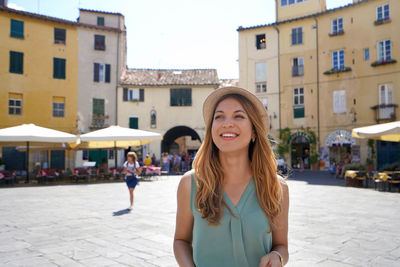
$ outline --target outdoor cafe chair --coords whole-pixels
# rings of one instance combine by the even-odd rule
[[[365,171],[358,171],[356,174],[355,178],[357,182],[356,184],[362,186],[363,186],[364,181],[366,181],[366,186],[368,185],[367,176],[367,172]]]
[[[398,187],[398,192],[400,192],[400,172],[394,172],[391,174],[392,175],[388,177],[387,182],[389,186],[389,191],[391,191],[391,188],[393,184],[396,184]]]

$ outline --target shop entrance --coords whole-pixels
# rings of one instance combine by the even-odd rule
[[[291,144],[291,165],[293,169],[303,168],[305,169],[309,169],[310,167],[309,156],[310,158],[310,143],[308,139],[306,137],[302,136],[298,136],[294,138],[293,137]]]

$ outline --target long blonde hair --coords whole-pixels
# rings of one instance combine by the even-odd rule
[[[213,116],[217,105],[223,100],[229,98],[233,98],[239,101],[248,115],[253,126],[253,130],[256,137],[254,142],[250,142],[249,153],[251,168],[256,188],[257,196],[260,205],[272,225],[274,219],[279,213],[281,209],[282,190],[280,182],[277,176],[277,164],[267,136],[267,126],[263,124],[261,116],[251,101],[239,94],[228,94],[221,97],[214,107],[211,116]],[[193,167],[195,171],[195,181],[197,189],[195,200],[195,204],[201,214],[203,219],[205,219],[211,224],[218,225],[222,215],[223,206],[227,207],[230,214],[232,212],[223,200],[223,187],[222,189],[223,176],[222,167],[219,158],[218,149],[213,142],[211,131],[213,119],[207,118],[206,132],[204,140],[197,153],[193,163]]]

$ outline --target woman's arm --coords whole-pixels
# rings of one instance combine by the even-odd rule
[[[190,206],[191,190],[191,173],[186,173],[182,178],[180,182],[178,187],[177,198],[177,207],[176,226],[174,240],[174,245],[173,243],[175,257],[180,267],[187,266],[195,266],[193,262],[192,249],[192,240],[193,220],[193,216],[191,212]]]
[[[289,194],[288,187],[286,183],[283,179],[279,179],[281,180],[282,192],[283,193],[282,200],[281,212],[277,216],[274,221],[275,225],[272,230],[272,251],[261,259],[260,267],[265,267],[267,266],[276,267],[285,265],[289,261],[288,244],[288,222],[289,200]],[[283,264],[281,264],[280,257],[282,257]]]

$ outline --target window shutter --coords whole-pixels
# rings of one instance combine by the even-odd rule
[[[99,82],[99,72],[100,64],[98,63],[94,63],[94,82]]]
[[[292,37],[291,35],[292,39],[292,45],[296,44],[296,30],[294,27],[292,30]]]
[[[297,41],[298,44],[302,44],[303,43],[302,40],[302,28],[300,28],[302,27],[298,28],[298,33],[297,31],[298,36]]]
[[[340,106],[340,111],[341,113],[345,113],[346,111],[346,92],[347,91],[343,90],[341,91],[340,92],[340,102],[339,100]]]
[[[105,82],[110,83],[110,76],[111,66],[110,64],[106,64],[106,71]]]
[[[144,89],[142,88],[140,89],[139,90],[139,100],[140,102],[144,102]]]
[[[65,79],[66,77],[66,60],[64,59],[60,59],[61,69],[60,67],[61,71],[61,78]]]
[[[123,101],[128,101],[128,88],[123,88]]]

